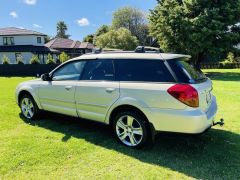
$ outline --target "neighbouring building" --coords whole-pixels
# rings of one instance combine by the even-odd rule
[[[18,58],[21,58],[25,64],[28,64],[30,59],[33,55],[37,55],[38,56],[41,63],[45,63],[47,58],[47,56],[49,53],[53,55],[54,58],[57,58],[57,56],[60,52],[54,49],[49,48],[44,45],[44,38],[46,35],[42,33],[30,30],[12,27],[9,27],[5,28],[0,28],[0,63],[1,61],[3,56],[5,55],[10,59],[10,63],[12,64],[16,63]]]
[[[57,50],[61,52],[64,52],[70,56],[71,58],[79,56],[86,53],[92,52],[92,50],[94,47],[94,45],[90,43],[86,42],[75,41],[70,39],[60,38],[57,38],[53,39],[44,45],[47,47],[51,49],[53,49]]]

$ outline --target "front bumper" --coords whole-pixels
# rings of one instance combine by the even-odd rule
[[[206,112],[204,112],[199,108],[195,109],[193,108],[189,108],[185,110],[162,109],[157,108],[153,108],[145,109],[145,113],[148,119],[153,125],[156,131],[165,131],[170,132],[187,133],[196,134],[204,132],[204,131],[209,128],[213,125],[215,114],[216,116],[217,108],[216,100],[215,96],[212,96],[212,102],[210,106]]]

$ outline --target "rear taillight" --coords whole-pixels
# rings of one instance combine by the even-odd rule
[[[197,90],[191,86],[187,84],[177,84],[167,89],[168,93],[181,102],[191,107],[199,107],[199,99]]]

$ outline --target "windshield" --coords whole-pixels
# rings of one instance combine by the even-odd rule
[[[176,60],[171,60],[169,61],[168,61],[170,66],[175,73],[179,81],[183,83],[196,83],[201,82],[206,80],[207,78],[203,73],[201,70],[197,70],[194,66],[190,64],[186,61]]]

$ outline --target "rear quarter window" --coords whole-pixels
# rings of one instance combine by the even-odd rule
[[[116,74],[116,80],[121,81],[126,81],[147,82],[175,82],[175,80],[162,60],[145,60],[134,59],[130,60],[115,60],[114,62]]]
[[[194,66],[190,64],[186,61],[177,60],[173,59],[175,60],[168,60],[168,63],[171,68],[175,74],[177,78],[180,83],[195,83],[202,82],[207,80],[207,78],[203,73],[201,70],[197,70]]]

